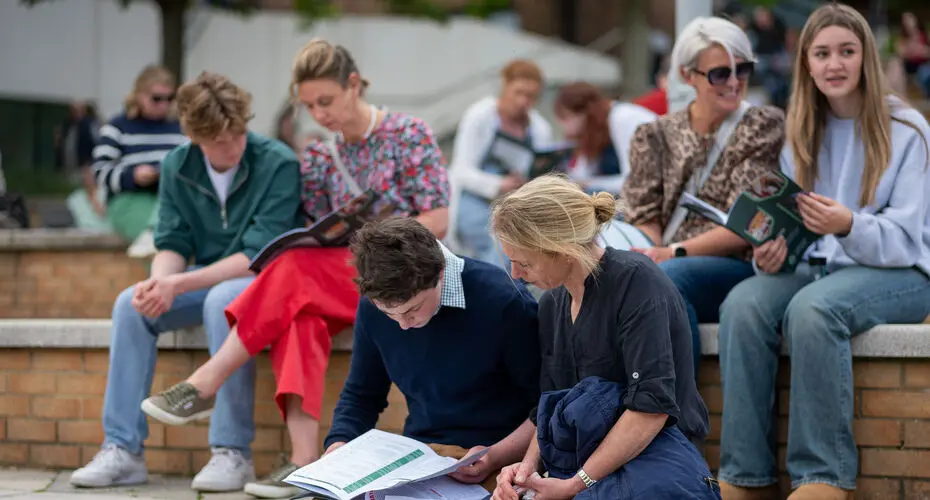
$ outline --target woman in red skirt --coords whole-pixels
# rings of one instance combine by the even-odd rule
[[[319,458],[319,425],[325,376],[333,336],[353,323],[359,299],[347,247],[331,248],[294,248],[280,255],[261,272],[251,286],[225,310],[234,331],[222,348],[187,380],[143,402],[143,411],[166,424],[179,425],[210,416],[214,395],[226,377],[268,346],[277,384],[275,399],[287,424],[292,443],[290,461],[266,479],[246,484],[245,492],[264,498],[288,498],[296,490],[282,481],[290,472]],[[379,194],[376,210],[415,217],[441,239],[448,223],[449,186],[443,157],[428,126],[418,118],[379,109],[363,100],[368,82],[360,77],[353,58],[346,49],[323,40],[312,40],[298,53],[293,62],[291,91],[319,124],[336,133],[335,141],[317,141],[308,146],[303,158],[301,176],[304,205],[310,219],[318,220],[367,189]]]

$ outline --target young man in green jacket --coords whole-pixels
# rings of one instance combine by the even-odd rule
[[[72,473],[72,485],[90,487],[138,484],[148,480],[142,446],[149,432],[140,405],[150,391],[157,352],[156,341],[159,333],[203,324],[207,334],[211,354],[221,347],[229,332],[224,310],[255,278],[248,269],[251,258],[278,234],[300,225],[299,162],[291,150],[282,143],[246,131],[251,114],[251,96],[221,75],[205,73],[180,88],[177,97],[182,127],[192,142],[170,152],[161,163],[160,205],[154,239],[157,251],[151,266],[151,277],[123,291],[113,307],[109,373],[103,411],[104,442],[101,450],[88,465]],[[193,480],[192,488],[204,491],[236,491],[255,478],[249,445],[254,437],[253,409],[255,378],[254,364],[250,363],[228,378],[218,394],[208,437],[214,456]]]

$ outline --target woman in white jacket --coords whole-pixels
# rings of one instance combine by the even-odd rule
[[[507,170],[490,158],[489,153],[498,131],[525,142],[530,148],[537,149],[550,143],[552,131],[548,122],[533,108],[542,90],[543,83],[542,72],[536,64],[527,60],[513,60],[502,69],[503,89],[498,97],[486,97],[471,105],[461,119],[455,139],[453,160],[451,166],[451,178],[454,191],[451,204],[449,243],[459,252],[493,264],[503,265],[501,257],[494,244],[489,225],[490,203],[499,196],[519,188],[527,181],[524,176]]]

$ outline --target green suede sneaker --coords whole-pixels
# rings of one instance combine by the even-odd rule
[[[301,467],[289,462],[283,465],[271,473],[266,477],[258,481],[247,483],[244,488],[244,492],[255,497],[272,499],[283,498],[290,498],[300,493],[301,489],[284,482],[284,479]]]
[[[143,412],[161,422],[170,425],[184,425],[194,421],[208,418],[212,413],[214,402],[213,398],[207,399],[201,398],[197,389],[187,382],[182,382],[165,391],[144,400],[141,406]]]

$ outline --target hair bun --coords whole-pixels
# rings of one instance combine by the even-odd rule
[[[598,224],[604,224],[614,219],[615,216],[618,210],[618,203],[616,199],[612,194],[605,192],[598,192],[591,196],[595,219]]]

